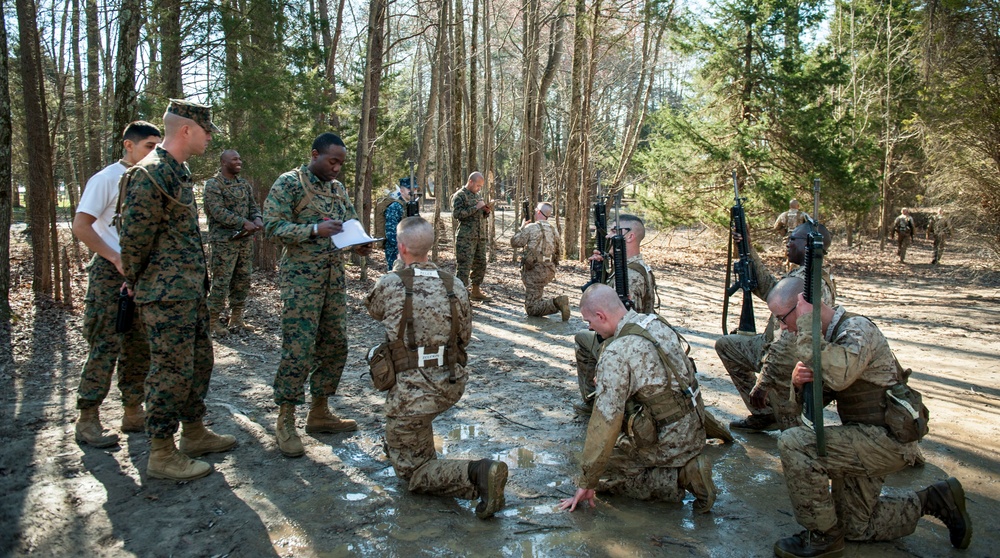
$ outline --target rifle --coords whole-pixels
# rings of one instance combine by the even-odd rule
[[[741,238],[737,245],[739,259],[733,263],[732,270],[736,277],[736,281],[725,291],[722,323],[724,335],[729,333],[727,325],[729,298],[739,290],[743,290],[743,298],[739,324],[736,333],[746,335],[752,335],[756,334],[752,299],[753,291],[757,286],[757,281],[750,252],[750,244],[747,225],[742,198],[740,198],[736,170],[732,174],[735,197],[734,205],[731,210],[731,218],[730,225],[731,229],[739,233]],[[732,256],[733,240],[731,235],[729,245],[729,260]],[[728,268],[726,282],[728,286],[730,274]]]
[[[595,248],[601,255],[602,260],[592,260],[590,263],[590,278],[589,282],[582,286],[580,290],[585,291],[593,284],[604,284],[607,280],[607,265],[605,259],[607,255],[607,210],[605,198],[601,196],[600,179],[600,170],[597,173],[597,194],[593,208],[594,215],[595,235]]]
[[[629,292],[628,271],[626,248],[624,235],[620,226],[620,206],[622,193],[620,190],[615,197],[615,229],[616,233],[611,239],[611,252],[613,260],[613,273],[615,288],[619,298],[627,310],[635,308],[634,301],[631,300]]]
[[[530,202],[527,198],[522,201],[522,220],[533,221],[534,214],[531,211],[531,207]]]
[[[419,202],[420,193],[419,188],[416,184],[414,178],[414,166],[412,161],[409,161],[410,173],[409,183],[410,189],[410,200],[406,202],[405,211],[406,217],[419,216],[420,207]]]
[[[824,243],[818,220],[820,181],[817,177],[814,181],[814,215],[807,220],[810,227],[806,246],[805,267],[806,276],[804,297],[806,301],[813,305],[812,318],[812,327],[813,357],[812,361],[813,381],[803,385],[804,404],[803,419],[807,425],[811,423],[816,435],[818,456],[826,456],[823,416],[823,391],[821,349],[822,333],[821,317],[822,295],[822,263],[824,252]]]

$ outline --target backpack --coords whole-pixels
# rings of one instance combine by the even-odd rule
[[[373,237],[385,237],[386,233],[385,229],[386,223],[385,213],[392,203],[400,201],[390,195],[386,195],[377,201],[374,208],[374,224],[372,234]],[[376,248],[383,248],[386,241],[382,240],[376,243]]]

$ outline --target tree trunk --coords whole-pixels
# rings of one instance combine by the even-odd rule
[[[135,117],[136,111],[135,71],[136,65],[136,54],[142,22],[143,0],[121,0],[119,15],[119,31],[115,73],[115,100],[112,132],[116,141],[113,141],[113,159],[120,159],[123,155],[122,141],[117,141],[118,136]]]
[[[336,130],[340,130],[339,115],[332,108],[336,101],[337,97],[335,78],[335,67],[336,55],[342,31],[343,12],[345,5],[345,0],[339,0],[336,20],[326,65],[326,78],[329,85],[329,100],[331,107],[330,125]]]
[[[449,76],[451,80],[451,94],[450,98],[452,113],[448,121],[451,139],[449,143],[450,159],[450,173],[452,183],[457,184],[468,174],[463,171],[463,148],[465,144],[463,132],[464,118],[465,72],[464,41],[464,20],[462,8],[462,0],[455,0],[450,9],[453,34],[451,42],[451,55]]]
[[[96,0],[86,0],[85,9],[87,44],[86,56],[87,62],[87,123],[86,128],[88,137],[87,144],[87,165],[82,171],[82,176],[89,177],[96,173],[102,166],[103,154],[100,130],[101,112],[99,54],[101,47],[97,4]]]
[[[435,136],[435,119],[437,111],[439,92],[440,66],[432,60],[428,60],[431,71],[431,79],[429,96],[426,108],[426,113],[419,153],[419,157],[416,175],[417,184],[424,188],[423,192],[426,194],[427,181],[430,174],[427,168]],[[433,56],[435,60],[439,59],[439,43],[432,52],[428,49],[429,56]],[[436,203],[440,200],[434,194]],[[435,168],[441,168],[437,164]]]
[[[478,149],[478,90],[478,70],[477,66],[478,60],[479,7],[480,0],[472,0],[472,12],[469,66],[469,91],[468,116],[468,147],[466,168],[471,171],[479,168]],[[486,188],[489,189],[488,178]]]
[[[159,0],[158,12],[160,17],[159,26],[161,46],[161,64],[159,77],[161,81],[159,89],[166,98],[183,98],[182,76],[181,27],[181,0]]]
[[[484,80],[484,108],[482,133],[483,171],[485,178],[485,187],[493,191],[495,184],[496,173],[495,168],[494,139],[493,87],[492,66],[491,56],[492,52],[490,37],[490,14],[488,0],[483,0],[482,19],[484,54],[483,60]],[[491,262],[497,261],[496,234],[495,218],[490,220],[489,231],[489,236],[491,240],[489,258]]]
[[[573,55],[571,77],[571,96],[569,112],[569,134],[566,152],[565,166],[566,185],[565,183],[566,198],[565,211],[566,219],[563,230],[563,244],[566,256],[585,260],[579,241],[581,221],[586,222],[588,199],[581,196],[580,166],[582,157],[582,127],[583,77],[586,58],[586,37],[585,33],[587,24],[586,0],[575,0]]]
[[[25,117],[26,159],[33,162],[28,167],[28,197],[30,201],[28,211],[33,261],[33,272],[32,285],[36,298],[51,298],[53,293],[52,258],[52,245],[48,235],[50,227],[49,213],[52,196],[52,154],[49,142],[47,113],[45,103],[42,65],[35,3],[31,0],[16,0],[20,45],[20,57],[19,64],[22,83]]]
[[[75,140],[76,144],[73,148],[74,165],[80,186],[80,193],[84,191],[85,185],[90,176],[88,172],[87,141],[88,120],[85,112],[85,101],[82,80],[82,64],[78,48],[72,48],[74,113],[73,125],[76,131]],[[71,11],[71,45],[80,45],[81,30],[80,25],[79,0],[73,0]]]
[[[372,193],[374,174],[374,155],[377,136],[377,123],[379,104],[379,92],[382,75],[385,23],[387,8],[386,0],[370,0],[365,80],[362,101],[361,123],[356,154],[355,178],[353,198],[365,230],[370,230]]]
[[[12,122],[11,101],[9,93],[9,60],[6,24],[6,0],[0,0],[0,294],[0,356],[0,362],[10,362],[10,340],[11,312],[9,295],[10,287],[10,230],[12,214]]]

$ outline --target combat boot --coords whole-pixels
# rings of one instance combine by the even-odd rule
[[[781,539],[774,544],[774,554],[781,558],[838,558],[842,556],[845,545],[843,533],[839,525],[827,532],[805,530],[793,536]]]
[[[328,397],[313,397],[307,419],[306,432],[311,434],[318,433],[335,433],[357,431],[357,425],[356,421],[349,419],[341,419],[328,409]]]
[[[237,443],[234,435],[218,435],[206,427],[202,421],[194,421],[192,422],[184,422],[180,442],[180,451],[190,457],[198,457],[209,453],[224,452],[233,448]]]
[[[774,414],[767,414],[765,415],[750,415],[743,419],[731,421],[729,425],[731,429],[736,429],[760,432],[778,429],[779,426]]]
[[[289,457],[300,457],[305,453],[304,448],[295,427],[295,405],[290,403],[285,403],[280,405],[276,428],[276,438],[279,449],[284,456]]]
[[[482,292],[479,285],[473,285],[470,291],[470,299],[477,301],[488,302],[492,300],[492,297],[488,296]]]
[[[696,499],[693,503],[693,510],[699,514],[708,513],[713,508],[717,490],[713,481],[711,463],[705,455],[700,455],[690,460],[681,469],[679,473],[680,486],[694,495]]]
[[[724,425],[705,408],[703,415],[704,419],[703,424],[706,431],[706,435],[707,439],[720,439],[725,443],[733,443],[734,439],[728,428]]]
[[[956,548],[965,549],[969,546],[973,532],[971,519],[966,510],[964,490],[958,480],[953,477],[929,486],[923,490],[917,492],[922,506],[921,511],[923,515],[931,515],[941,520],[949,530],[951,544]]]
[[[566,295],[557,296],[553,301],[556,307],[561,311],[561,316],[563,322],[568,321],[571,314],[571,310],[568,297]]]
[[[144,432],[145,415],[142,405],[137,405],[135,406],[125,406],[121,427],[121,432]]]
[[[231,313],[229,321],[229,328],[237,331],[242,330],[251,333],[256,333],[256,328],[245,323],[243,319],[244,307],[242,306],[231,307]]]
[[[219,318],[221,314],[218,312],[210,312],[210,334],[214,337],[224,337],[228,335],[229,331],[226,327],[222,325]]]
[[[80,414],[75,429],[75,438],[77,442],[85,443],[96,448],[106,448],[118,444],[119,436],[112,432],[106,432],[100,421],[98,406],[86,409],[81,409]]]
[[[475,513],[479,519],[486,519],[490,517],[505,506],[505,498],[504,491],[508,475],[508,468],[505,462],[484,459],[476,461],[470,461],[468,469],[468,477],[471,483],[476,487],[480,500],[476,507]]]
[[[212,466],[208,463],[192,459],[179,452],[175,446],[173,437],[165,438],[151,438],[150,443],[150,454],[147,466],[147,477],[179,481],[191,480],[203,477],[212,472]]]

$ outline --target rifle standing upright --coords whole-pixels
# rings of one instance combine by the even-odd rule
[[[594,284],[604,284],[607,280],[607,208],[605,199],[602,195],[600,181],[600,171],[597,171],[597,185],[596,198],[593,207],[595,231],[595,249],[599,252],[601,259],[590,260],[590,281],[582,286],[580,290],[584,291]]]
[[[756,333],[752,299],[753,291],[757,286],[757,281],[750,252],[750,244],[745,214],[739,191],[736,171],[733,171],[732,176],[735,198],[734,205],[731,210],[731,230],[737,232],[741,237],[737,245],[739,259],[733,263],[732,270],[736,276],[736,281],[726,290],[724,299],[722,325],[724,334],[729,334],[727,325],[729,298],[739,290],[743,290],[743,301],[737,334],[752,335]],[[733,239],[730,235],[729,252],[729,259],[732,255]],[[726,282],[728,286],[730,274],[728,268]]]
[[[529,199],[524,199],[522,202],[522,221],[533,221],[534,214],[531,210],[531,205]]]
[[[813,381],[803,385],[803,396],[804,400],[803,417],[806,424],[811,424],[816,435],[818,456],[826,456],[823,416],[823,389],[821,347],[823,333],[821,321],[822,291],[822,265],[824,253],[824,243],[818,220],[820,181],[817,177],[814,181],[814,209],[813,216],[807,220],[810,229],[806,246],[805,272],[806,276],[804,297],[812,306],[812,345],[813,355],[811,367],[813,372]]]
[[[419,204],[419,199],[420,195],[419,188],[415,183],[414,176],[414,166],[412,161],[409,161],[410,173],[409,183],[410,189],[410,198],[405,207],[405,213],[406,217],[419,216],[420,207]]]
[[[613,270],[614,286],[619,298],[625,307],[630,310],[635,308],[635,302],[631,299],[629,291],[628,270],[627,255],[625,238],[620,225],[620,208],[622,192],[620,190],[615,197],[615,230],[616,234],[611,238],[611,253],[613,261]]]

